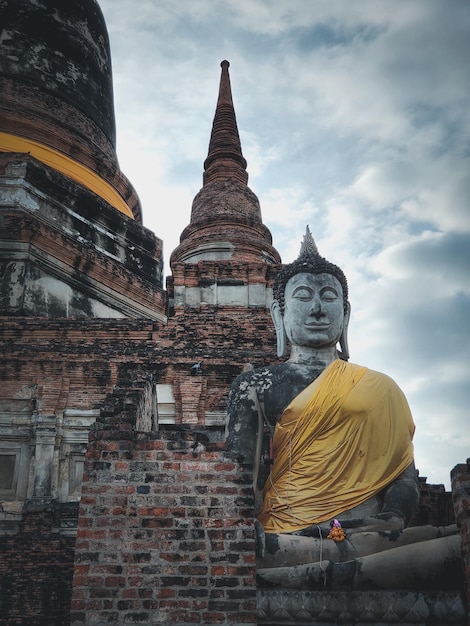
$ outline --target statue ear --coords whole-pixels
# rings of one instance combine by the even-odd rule
[[[349,359],[348,334],[347,336],[350,318],[351,310],[351,306],[348,301],[346,304],[346,309],[344,315],[343,326],[341,336],[339,341],[340,345],[341,351],[339,355],[342,360],[348,361]]]
[[[277,356],[282,357],[286,355],[287,351],[287,338],[284,325],[283,318],[279,304],[278,300],[273,300],[270,308],[271,316],[275,326],[277,342]]]

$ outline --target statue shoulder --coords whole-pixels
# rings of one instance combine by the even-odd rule
[[[383,420],[388,419],[393,420],[395,424],[399,423],[409,430],[411,437],[414,432],[415,427],[409,404],[403,391],[397,382],[387,374],[371,369],[367,369],[364,378],[364,384],[361,389],[364,404],[369,411],[372,406],[382,406],[381,415]]]
[[[374,380],[374,384],[379,385],[383,390],[395,395],[403,397],[405,400],[405,396],[403,391],[397,382],[389,375],[379,371],[367,368],[367,375],[370,380]]]
[[[265,391],[270,389],[279,377],[279,371],[280,365],[265,366],[249,370],[238,375],[231,385],[230,398],[237,396],[244,398],[251,397],[253,390],[262,395]]]
[[[236,420],[243,419],[244,423],[257,421],[259,412],[263,413],[263,418],[274,428],[278,419],[290,401],[316,378],[321,371],[310,367],[297,365],[289,362],[254,369],[239,375],[232,385],[229,397],[229,406],[228,410],[229,418]]]

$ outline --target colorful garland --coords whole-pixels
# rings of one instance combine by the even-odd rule
[[[342,542],[346,537],[345,533],[341,526],[340,522],[335,518],[332,523],[331,529],[328,535],[327,534],[327,539],[330,539],[336,542]]]

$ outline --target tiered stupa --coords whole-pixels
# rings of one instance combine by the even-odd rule
[[[66,175],[98,195],[127,216],[141,221],[140,203],[132,186],[120,170],[116,155],[116,141],[111,64],[109,42],[102,12],[95,0],[72,1],[50,0],[46,2],[17,2],[10,0],[0,0],[2,36],[2,53],[0,57],[0,90],[1,94],[0,137],[0,151],[27,153],[53,169]]]
[[[133,187],[120,170],[116,154],[112,78],[109,42],[104,18],[96,0],[70,1],[0,0],[1,29],[0,80],[0,207],[3,213],[2,245],[0,251],[0,312],[53,317],[145,317],[164,320],[166,313],[166,301],[162,287],[162,242],[142,226],[140,202]]]
[[[266,292],[267,270],[280,262],[279,254],[273,246],[271,233],[263,223],[258,198],[248,186],[247,162],[243,157],[233,102],[229,73],[229,61],[221,62],[221,75],[219,92],[207,157],[204,163],[203,187],[193,200],[190,223],[182,232],[179,246],[173,251],[170,261],[174,279],[167,283],[171,298],[174,294],[174,305],[193,306],[205,301],[211,304],[241,306],[258,306],[268,304],[271,292]],[[203,286],[206,293],[197,293],[196,289]],[[212,294],[207,294],[207,288],[212,285]]]

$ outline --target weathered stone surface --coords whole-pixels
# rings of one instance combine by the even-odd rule
[[[0,313],[56,317],[143,317],[163,320],[166,316],[166,299],[162,286],[162,242],[134,220],[123,218],[121,214],[92,193],[80,188],[66,177],[50,170],[38,161],[27,155],[0,154],[0,208],[2,212],[0,266]]]
[[[258,590],[258,624],[291,624],[295,625],[306,624],[356,624],[360,625],[371,624],[378,626],[398,623],[410,625],[431,626],[449,626],[453,624],[466,625],[465,611],[461,595],[456,592],[439,592],[435,593],[396,591],[338,592],[273,590]]]
[[[40,4],[33,2],[13,2],[9,0],[1,0],[2,26],[4,30],[3,45],[4,52],[0,60],[0,73],[22,82],[35,84],[46,91],[54,93],[86,112],[103,130],[111,142],[115,143],[115,130],[110,51],[106,28],[101,10],[96,0],[86,0],[66,7],[59,2],[53,2],[48,11]]]
[[[27,139],[52,148],[90,169],[114,188],[128,207],[127,213],[142,222],[140,202],[133,187],[120,170],[115,149],[116,144],[111,64],[108,35],[101,10],[96,0],[65,4],[58,1],[41,3],[30,0],[0,0],[2,47],[3,54],[0,60],[0,91],[2,95],[0,106],[0,131]]]

